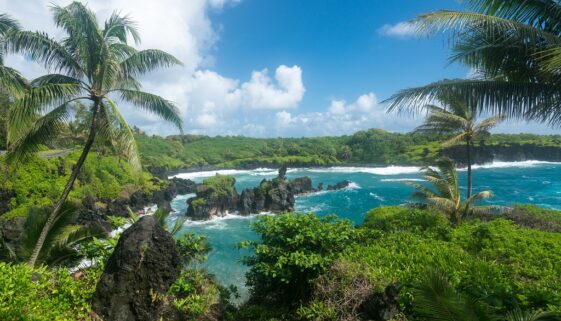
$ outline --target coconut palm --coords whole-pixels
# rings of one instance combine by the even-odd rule
[[[472,193],[472,157],[471,157],[474,140],[490,136],[489,130],[501,122],[504,118],[501,116],[495,116],[485,119],[478,123],[477,116],[461,98],[453,95],[442,95],[439,99],[441,106],[431,104],[424,107],[428,111],[428,115],[423,125],[416,128],[416,131],[425,132],[433,132],[452,135],[454,136],[441,143],[443,147],[448,147],[464,141],[466,145],[468,186],[467,193],[468,200]]]
[[[459,293],[452,285],[444,273],[438,270],[432,269],[427,274],[423,281],[418,284],[414,287],[412,292],[414,300],[413,309],[416,316],[428,321],[488,321],[495,320],[518,321],[561,321],[561,313],[557,312],[531,311],[522,311],[518,310],[507,313],[503,318],[492,314],[489,309],[481,303]]]
[[[433,185],[434,191],[422,184],[411,182],[406,183],[417,190],[411,197],[419,201],[423,204],[436,208],[447,214],[452,223],[457,224],[464,218],[470,214],[475,213],[489,213],[499,208],[493,206],[474,206],[475,201],[489,198],[493,195],[491,191],[483,191],[478,193],[463,201],[462,200],[455,167],[451,159],[447,158],[442,158],[437,161],[437,170],[426,166],[424,177],[427,181]]]
[[[466,0],[469,11],[454,11],[444,10],[422,15],[414,21],[420,33],[446,32],[450,37],[452,52],[449,62],[459,62],[471,68],[476,76],[470,79],[441,80],[421,87],[407,89],[399,92],[390,98],[390,110],[413,112],[422,110],[424,105],[431,102],[443,93],[453,92],[462,97],[472,109],[518,118],[532,119],[548,123],[553,126],[561,126],[561,43],[561,3],[553,0]]]
[[[137,44],[141,41],[135,24],[129,17],[114,13],[100,27],[94,13],[81,3],[74,2],[64,7],[55,5],[51,7],[55,23],[66,35],[60,42],[41,32],[19,31],[10,36],[5,46],[8,52],[22,53],[41,63],[53,73],[32,80],[26,94],[15,102],[9,117],[9,160],[13,162],[22,160],[39,149],[42,143],[57,136],[63,129],[73,103],[78,101],[88,103],[89,112],[88,135],[81,154],[60,197],[46,223],[29,260],[30,265],[35,264],[49,230],[67,198],[90,150],[97,138],[111,142],[120,155],[125,155],[134,168],[140,169],[140,162],[133,134],[121,113],[114,97],[160,117],[181,129],[181,121],[178,110],[173,103],[156,95],[141,90],[137,77],[157,68],[181,64],[176,58],[160,50],[138,50],[128,44],[132,38]]]

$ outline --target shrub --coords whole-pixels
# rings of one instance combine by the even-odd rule
[[[394,206],[395,207],[382,207],[376,208],[368,212],[362,225],[366,228],[380,230],[386,232],[397,232],[404,231],[423,234],[427,233],[435,235],[445,239],[449,238],[449,234],[451,229],[451,225],[446,217],[438,212]]]
[[[243,262],[250,267],[247,277],[247,283],[251,288],[252,300],[257,301],[271,301],[283,304],[291,304],[308,298],[312,287],[313,281],[328,269],[341,252],[357,238],[358,234],[353,227],[351,221],[336,219],[335,215],[320,218],[313,214],[298,214],[292,215],[287,214],[277,217],[262,217],[251,226],[261,237],[261,241],[245,241],[239,246],[254,249],[254,255],[244,258]]]

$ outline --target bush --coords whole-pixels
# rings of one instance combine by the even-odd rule
[[[309,297],[314,280],[327,270],[344,249],[357,239],[358,234],[353,227],[350,221],[336,219],[335,215],[320,218],[313,214],[298,214],[292,215],[287,214],[277,217],[264,216],[251,226],[261,237],[261,241],[250,241],[244,242],[239,246],[254,249],[254,255],[244,258],[244,263],[250,267],[247,277],[247,283],[251,288],[252,300],[257,301],[270,301],[289,305],[300,300],[305,300]]]
[[[81,279],[77,280],[65,270],[49,270],[44,267],[33,268],[25,264],[20,265],[0,263],[0,320],[89,320],[90,306],[89,302],[93,294],[99,274],[90,271],[83,274]]]
[[[443,239],[448,239],[451,228],[449,221],[445,216],[437,212],[432,212],[425,210],[400,207],[379,207],[368,212],[363,223],[363,227],[370,229],[375,229],[390,233],[404,231],[421,234],[428,233]]]

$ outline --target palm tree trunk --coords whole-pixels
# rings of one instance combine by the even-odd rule
[[[90,130],[88,138],[80,156],[73,170],[60,198],[47,220],[36,243],[28,262],[29,265],[34,266],[43,247],[47,236],[54,223],[55,223],[59,213],[68,196],[81,169],[94,142],[97,133],[96,129],[97,125],[97,115],[100,103],[98,101],[94,103],[94,108]]]
[[[466,147],[467,145],[467,177],[468,180],[467,197],[468,200],[471,196],[472,194],[472,165],[471,154],[471,150],[472,142],[470,137],[469,139],[468,137]]]

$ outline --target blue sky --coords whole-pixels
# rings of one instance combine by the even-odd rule
[[[143,78],[144,88],[177,102],[184,121],[185,132],[212,135],[285,136],[310,136],[350,134],[362,129],[381,128],[391,131],[409,131],[422,121],[385,113],[386,106],[381,102],[398,90],[446,78],[466,77],[469,72],[464,66],[447,64],[448,51],[444,37],[419,38],[412,35],[406,23],[418,14],[441,9],[463,9],[455,0],[159,0],[136,0],[133,7],[128,0],[89,0],[88,5],[103,19],[116,9],[128,14],[139,23],[143,39],[142,48],[156,48],[168,51],[184,62],[185,66],[156,72]],[[0,6],[22,22],[26,29],[47,31],[55,37],[61,34],[52,24],[48,9],[48,0],[9,1],[0,0]],[[122,105],[126,119],[149,133],[164,135],[176,133],[173,128],[154,117]],[[555,132],[543,125],[509,122],[496,131],[549,133]],[[6,62],[32,78],[45,71],[21,57],[11,55]],[[57,4],[66,4],[70,0],[57,0]]]

